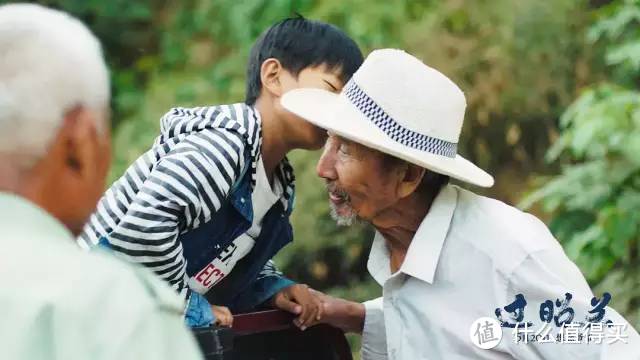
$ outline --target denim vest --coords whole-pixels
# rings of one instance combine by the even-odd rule
[[[255,240],[255,244],[248,254],[238,262],[230,273],[204,295],[210,304],[227,306],[234,312],[250,310],[266,301],[282,289],[295,283],[275,272],[268,274],[261,274],[267,262],[274,257],[276,253],[291,241],[293,237],[289,216],[293,207],[294,196],[290,196],[286,211],[281,200],[277,201],[264,216],[259,236]],[[187,273],[190,278],[198,273],[227,248],[233,240],[250,228],[253,220],[252,196],[252,173],[246,169],[251,166],[251,155],[246,154],[245,168],[231,190],[226,200],[209,221],[192,230],[180,235],[179,240],[182,244],[184,257],[187,261]],[[196,311],[191,300],[186,313]],[[204,303],[201,299],[192,299],[196,303]],[[198,293],[192,292],[191,298],[198,297]],[[195,306],[209,307],[206,303]]]

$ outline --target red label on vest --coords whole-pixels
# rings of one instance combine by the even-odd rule
[[[206,267],[197,274],[196,273],[195,280],[201,285],[208,289],[214,285],[217,282],[222,279],[225,275],[221,270],[217,268],[210,262]]]

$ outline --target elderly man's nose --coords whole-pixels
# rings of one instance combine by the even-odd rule
[[[330,180],[334,180],[337,178],[337,174],[335,170],[335,151],[328,143],[325,147],[316,167],[317,175],[322,178]]]

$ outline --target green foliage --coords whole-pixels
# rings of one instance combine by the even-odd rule
[[[593,42],[600,40],[606,41],[609,43],[606,54],[606,61],[608,65],[615,66],[614,73],[617,81],[633,87],[634,74],[636,80],[640,70],[640,26],[640,2],[637,0],[615,1],[600,11],[600,19],[590,30],[587,37]],[[628,77],[629,73],[633,76]]]
[[[465,92],[468,107],[462,143],[465,154],[483,167],[495,172],[514,167],[526,170],[537,167],[555,132],[556,120],[569,102],[575,97],[575,89],[599,71],[598,64],[591,61],[591,48],[586,45],[582,35],[588,19],[587,5],[582,1],[557,1],[551,2],[498,0],[489,2],[475,1],[446,1],[406,27],[404,38],[407,43],[406,47],[455,80]]]
[[[609,79],[586,88],[574,103],[566,110],[561,119],[561,135],[547,154],[548,161],[563,163],[562,173],[554,177],[527,199],[522,206],[526,207],[540,200],[548,212],[552,213],[551,229],[563,243],[568,256],[574,259],[592,284],[600,284],[599,289],[614,294],[614,307],[632,317],[640,324],[638,309],[640,302],[640,292],[637,287],[640,276],[640,129],[640,93],[637,88],[640,72],[638,64],[640,57],[640,1],[618,1],[600,10],[598,19],[589,32],[589,41],[606,43],[605,59],[612,68]]]

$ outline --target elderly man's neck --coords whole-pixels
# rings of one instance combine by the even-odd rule
[[[4,155],[0,155],[0,191],[3,192],[13,193],[21,195],[21,190],[24,185],[23,180],[25,171],[14,165],[12,159]]]
[[[52,214],[50,201],[48,201],[48,196],[51,192],[51,189],[45,185],[46,181],[46,176],[42,176],[36,169],[38,167],[32,167],[26,170],[24,166],[16,165],[16,159],[0,155],[0,192],[12,193],[26,199],[44,209]]]
[[[420,225],[428,213],[435,197],[438,193],[430,194],[425,194],[417,192],[403,199],[391,207],[376,216],[372,223],[376,229],[384,238],[390,255],[391,261],[390,267],[392,272],[397,271],[402,264],[408,249]]]

